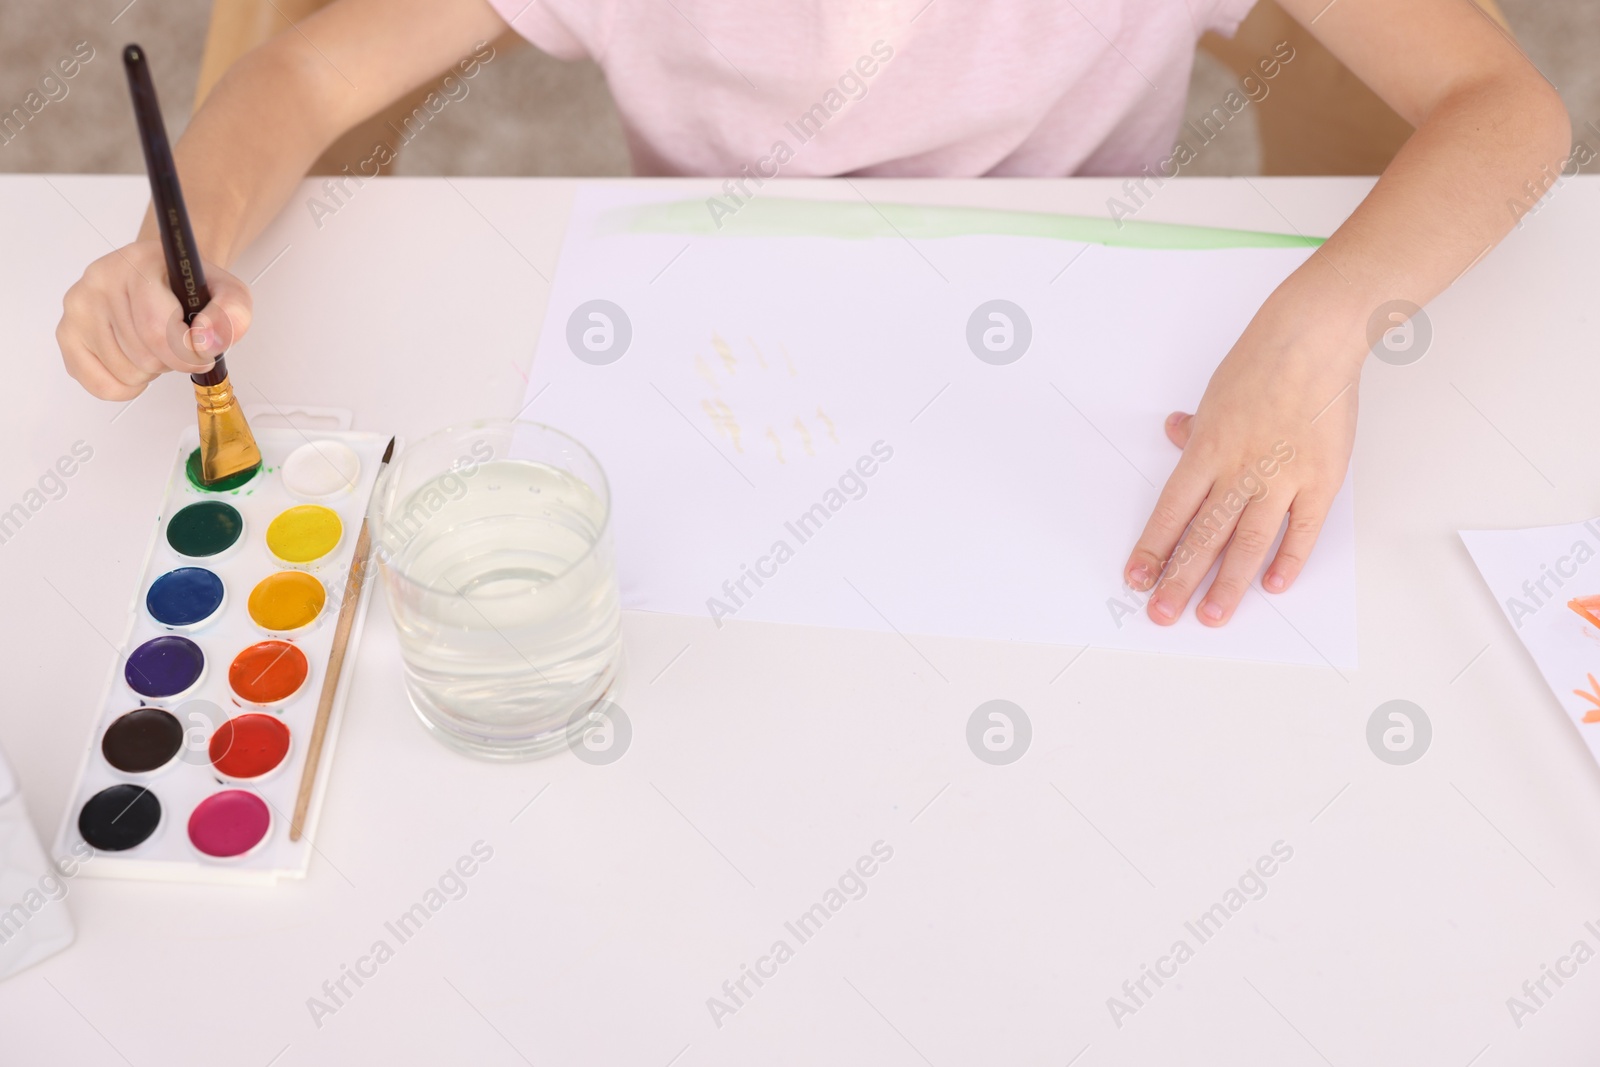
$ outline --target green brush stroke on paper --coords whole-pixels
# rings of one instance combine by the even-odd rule
[[[1315,248],[1325,241],[1320,237],[1132,220],[1117,221],[1105,218],[980,208],[773,198],[759,198],[745,203],[736,213],[723,217],[720,229],[703,200],[686,200],[613,208],[600,217],[597,229],[601,234],[642,233],[737,237],[823,237],[859,239],[889,236],[924,239],[982,235],[1034,237],[1129,248],[1189,250],[1244,248]]]

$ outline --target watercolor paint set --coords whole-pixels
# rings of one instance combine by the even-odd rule
[[[304,877],[351,671],[342,672],[323,740],[303,835],[291,842],[290,829],[349,571],[388,435],[267,428],[255,433],[263,461],[259,468],[203,488],[200,478],[197,430],[190,428],[179,440],[134,601],[74,792],[53,849],[58,858],[90,856],[79,868],[85,876],[269,884],[282,877]],[[366,604],[358,601],[349,637],[349,654],[358,640]],[[374,583],[359,586],[363,602]]]

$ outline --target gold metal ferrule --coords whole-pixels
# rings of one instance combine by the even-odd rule
[[[261,454],[229,381],[225,380],[215,385],[194,384],[198,415],[201,461],[201,481],[210,484],[261,465]]]

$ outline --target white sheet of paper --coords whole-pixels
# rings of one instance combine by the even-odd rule
[[[1310,254],[1308,249],[1144,250],[1035,237],[969,235],[912,241],[901,237],[740,236],[737,218],[718,234],[615,232],[616,210],[653,193],[595,184],[578,192],[525,399],[525,416],[564,428],[593,449],[610,476],[620,579],[625,607],[723,618],[1170,652],[1350,668],[1356,663],[1353,507],[1348,479],[1332,510],[1315,555],[1290,593],[1250,592],[1227,628],[1206,629],[1190,613],[1166,629],[1145,618],[1141,596],[1123,587],[1120,570],[1179,454],[1162,433],[1169,411],[1194,408],[1213,370],[1268,293]],[[969,319],[981,304],[999,298],[1023,308],[1033,335],[1023,356],[1004,366],[981,361],[967,343]],[[631,337],[621,357],[599,364],[624,328],[611,311],[584,307],[598,299],[621,308]],[[659,200],[690,195],[656,190]]]
[[[1600,713],[1600,693],[1590,679],[1600,675],[1600,629],[1569,604],[1575,600],[1600,596],[1600,518],[1585,522],[1521,530],[1461,531],[1461,536],[1478,569],[1555,696],[1577,726],[1591,753],[1600,761],[1600,721],[1584,723],[1585,713]],[[1600,606],[1587,605],[1589,613],[1600,618]]]

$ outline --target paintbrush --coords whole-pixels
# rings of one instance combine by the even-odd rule
[[[318,766],[348,646],[352,626],[367,574],[371,541],[370,520],[364,516],[356,544],[336,625],[331,651],[308,746],[306,759],[288,836],[292,842],[301,838],[315,784]],[[379,478],[391,459],[395,442],[392,437],[380,461]]]
[[[145,54],[140,46],[130,44],[124,48],[123,58],[150,183],[154,208],[164,250],[169,283],[182,308],[186,327],[211,301]],[[198,411],[202,483],[208,485],[260,466],[261,454],[231,386],[223,353],[218,354],[210,370],[191,375]]]

